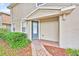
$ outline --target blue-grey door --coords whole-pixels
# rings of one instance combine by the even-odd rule
[[[38,21],[32,21],[32,38],[33,40],[38,39]]]

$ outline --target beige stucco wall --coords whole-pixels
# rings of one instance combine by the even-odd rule
[[[11,9],[12,18],[12,22],[15,23],[16,23],[16,27],[15,30],[17,31],[21,31],[21,20],[24,20],[22,19],[27,17],[26,16],[36,8],[34,3],[21,3],[19,4],[18,4],[14,7]]]
[[[47,19],[41,20],[40,23],[41,21],[40,26],[40,38],[43,39],[53,41],[58,42],[58,16],[57,18]]]
[[[60,47],[69,48],[79,48],[79,6],[77,7],[75,7],[77,8],[73,10],[73,12],[65,17],[65,20],[62,20],[62,16],[60,19]]]
[[[34,6],[37,6],[33,3],[19,3],[21,4],[17,4],[13,9],[13,16],[19,18],[17,17],[21,18],[24,18],[37,7]]]

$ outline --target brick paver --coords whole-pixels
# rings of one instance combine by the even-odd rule
[[[58,43],[48,41],[42,40],[34,40],[32,43],[32,55],[35,56],[66,56],[65,49],[61,48],[59,48]]]
[[[32,43],[32,55],[35,56],[50,56],[52,55],[48,53],[48,52],[43,46],[40,41],[41,40],[34,40]]]

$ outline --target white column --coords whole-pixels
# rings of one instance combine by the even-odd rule
[[[13,13],[12,9],[10,10],[11,16],[10,20],[11,19],[10,23],[11,21],[11,30],[13,33],[13,20],[12,22],[13,18],[13,14],[12,11]]]
[[[30,38],[32,41],[32,21],[28,21],[30,22]]]
[[[39,26],[38,30],[39,28],[39,39],[41,39],[41,34],[40,27],[41,29],[40,24],[41,26],[40,21],[41,20],[37,21],[40,23],[38,24]]]
[[[62,20],[63,22],[62,16],[59,16],[59,47],[61,47],[61,43],[62,37]]]
[[[2,28],[2,17],[0,15],[0,28]]]

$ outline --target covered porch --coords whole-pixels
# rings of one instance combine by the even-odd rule
[[[44,43],[48,42],[47,41],[52,43],[53,44],[58,46],[59,44],[59,17],[58,16],[56,17],[43,19],[34,20],[30,21],[32,22],[32,31],[31,32],[32,36],[32,40],[39,40],[37,39],[41,40],[44,40]]]
[[[39,40],[37,39],[41,40],[42,39],[43,40],[50,41],[57,44],[59,47],[60,43],[60,21],[63,21],[66,16],[67,15],[71,13],[74,8],[70,8],[70,9],[65,10],[67,9],[62,9],[62,11],[59,9],[39,9],[35,11],[30,15],[29,15],[27,19],[31,21],[31,40]],[[62,18],[62,19],[61,20],[61,18]]]

